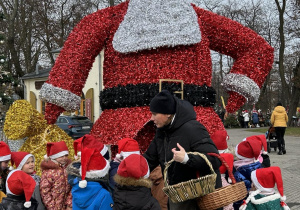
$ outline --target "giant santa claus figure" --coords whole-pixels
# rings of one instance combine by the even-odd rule
[[[141,146],[142,150],[146,149],[154,134],[154,125],[150,121],[151,114],[149,110],[150,100],[159,92],[159,79],[183,80],[183,86],[184,98],[192,103],[197,114],[197,120],[203,124],[211,135],[218,130],[224,130],[224,126],[213,108],[215,100],[215,90],[211,87],[212,73],[212,65],[210,49],[231,56],[234,60],[234,64],[228,74],[224,77],[223,86],[229,95],[226,111],[233,112],[247,102],[256,102],[259,96],[260,89],[267,75],[271,69],[273,61],[273,48],[260,36],[253,31],[230,19],[202,9],[186,0],[130,0],[116,6],[102,9],[85,17],[73,30],[67,40],[46,82],[40,92],[40,97],[48,103],[44,114],[49,124],[54,123],[59,115],[65,110],[78,110],[81,100],[81,92],[96,56],[104,48],[104,59],[103,72],[104,88],[100,95],[102,113],[90,133],[105,144],[115,144],[120,139],[127,137],[136,139]],[[172,90],[172,85],[168,81],[167,86]]]

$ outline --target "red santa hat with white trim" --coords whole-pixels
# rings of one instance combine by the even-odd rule
[[[127,177],[129,177],[137,179],[144,178],[148,178],[150,173],[149,167],[147,161],[142,155],[136,154],[132,154],[122,161],[121,162],[118,168],[117,173],[120,176],[129,178]]]
[[[82,139],[85,137],[80,137],[82,138],[79,138],[73,141],[73,145],[74,151],[75,157],[74,155],[75,160],[79,159],[81,156],[81,147]]]
[[[240,159],[253,159],[257,160],[260,154],[261,150],[261,146],[260,142],[256,141],[247,141],[247,138],[246,140],[241,142],[236,146],[235,151],[236,156]]]
[[[123,157],[123,159],[127,158],[129,155],[134,154],[140,154],[140,149],[137,141],[133,139],[129,138],[124,138],[118,141],[118,152],[117,156],[118,158]]]
[[[87,148],[82,146],[81,149],[81,161],[80,174],[82,179],[79,183],[79,187],[84,189],[87,185],[87,181],[84,179],[89,178],[93,179],[97,178],[101,178],[104,177],[108,173],[110,166],[109,162],[102,156],[98,148]]]
[[[262,154],[268,154],[267,149],[267,141],[265,135],[254,135],[256,136],[251,136],[246,138],[246,140],[251,141],[258,141],[261,145],[262,150]]]
[[[97,140],[94,136],[87,134],[85,135],[84,135],[81,141],[82,143],[84,140],[84,145],[81,145],[81,149],[82,147],[89,148],[95,148],[99,151],[101,155],[107,159],[109,159],[109,156],[106,156],[106,155],[108,151],[108,149],[106,145],[105,145],[101,142]]]
[[[290,209],[284,201],[286,200],[286,196],[284,196],[283,182],[280,168],[276,166],[270,166],[272,167],[258,169],[251,172],[251,179],[253,183],[257,190],[251,195],[249,197],[243,205],[246,206],[249,200],[256,202],[267,202],[271,200],[273,200],[277,198],[280,198],[280,203],[284,210]],[[254,196],[259,193],[266,193],[270,195],[265,197],[263,198],[265,199],[255,200]],[[279,194],[275,192],[274,186],[276,183]]]
[[[65,142],[63,141],[59,141],[61,142],[51,142],[47,143],[47,156],[46,154],[45,159],[49,158],[53,160],[58,158],[69,154],[68,148]]]
[[[11,151],[9,147],[5,142],[1,141],[0,142],[0,162],[6,161],[11,159]]]
[[[35,189],[36,183],[34,179],[32,177],[21,170],[14,170],[9,173],[9,174],[6,181],[6,188],[7,194],[10,194],[18,196],[23,195],[25,195],[25,198],[26,202],[24,203],[24,207],[27,208],[31,207],[31,202],[30,200],[32,196]]]
[[[228,148],[227,141],[229,138],[228,134],[227,134],[226,130],[219,130],[215,132],[211,137],[212,140],[215,144],[220,154],[228,151]]]
[[[33,155],[27,152],[19,151],[17,152],[12,152],[11,155],[11,163],[12,167],[14,164],[16,168],[17,169],[21,170],[24,165],[28,159],[28,158],[33,157],[34,162],[35,160],[35,159]],[[11,170],[14,168],[10,168]]]

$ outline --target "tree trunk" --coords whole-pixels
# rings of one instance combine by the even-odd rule
[[[280,6],[279,0],[275,0],[278,10],[279,14],[279,18],[280,24],[278,30],[279,30],[280,38],[279,60],[279,74],[281,79],[282,91],[280,97],[280,98],[283,104],[285,101],[289,101],[291,93],[290,93],[288,85],[285,78],[284,58],[285,43],[284,26],[284,16],[286,4],[286,0],[283,0],[282,2],[282,6]]]
[[[292,120],[292,116],[296,115],[297,107],[300,101],[300,56],[297,64],[293,71],[294,75],[292,91],[292,96],[293,96],[290,103],[288,116],[289,118],[289,120],[288,125],[291,126]]]

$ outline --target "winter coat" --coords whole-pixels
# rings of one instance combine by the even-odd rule
[[[244,122],[249,122],[249,112],[248,114],[247,112],[243,114],[244,120]]]
[[[234,176],[236,180],[236,182],[244,181],[247,188],[247,190],[248,192],[251,188],[252,181],[251,180],[251,172],[257,169],[262,168],[262,166],[260,162],[254,162],[254,163],[246,165],[240,167],[234,172]]]
[[[32,198],[31,199],[31,207],[27,208],[24,207],[24,203],[26,202],[25,197],[24,195],[20,196],[19,196],[8,194],[7,197],[3,198],[2,202],[0,204],[0,210],[37,210],[38,206],[38,204],[36,200]]]
[[[44,210],[46,209],[42,201],[40,193],[40,177],[38,175],[34,174],[32,174],[31,177],[35,180],[36,184],[36,186],[33,194],[32,197],[33,198],[38,202],[38,206],[37,210]]]
[[[273,111],[271,117],[271,123],[273,126],[274,127],[287,127],[288,118],[285,108],[282,106],[276,106]]]
[[[173,159],[173,155],[172,148],[177,148],[177,142],[184,148],[186,152],[213,153],[218,153],[217,149],[204,126],[197,121],[196,120],[196,114],[192,105],[188,102],[174,97],[176,101],[176,114],[172,124],[156,130],[156,134],[144,156],[147,160],[151,171],[159,165],[160,165],[163,172],[165,168],[165,163]],[[211,172],[206,162],[199,155],[188,154],[189,159],[186,164],[179,163],[174,161],[168,169],[168,180],[170,185],[171,185],[197,178],[197,172],[201,177],[212,173]],[[218,158],[207,155],[207,158],[211,163],[217,175],[216,189],[222,186],[219,168],[222,165]]]
[[[83,180],[81,178],[80,170],[81,164],[80,160],[77,160],[68,165],[67,170],[68,177],[68,181],[72,188],[71,192],[72,194],[72,205],[73,203],[72,210],[90,209],[97,210],[97,209],[110,210],[112,209],[113,203],[111,191],[112,191],[109,185],[108,180],[108,176],[101,178],[86,178],[87,184],[87,188],[79,188],[79,181]]]
[[[167,207],[168,201],[168,196],[163,192],[164,182],[162,174],[161,168],[162,167],[158,166],[151,172],[149,177],[152,181],[153,183],[151,190],[153,197],[158,200],[159,203],[162,210],[166,210],[169,208]]]
[[[225,177],[225,173],[223,177],[223,175],[222,173],[221,177],[222,183],[222,187],[225,187],[230,185],[227,181]],[[224,207],[223,206],[223,210],[233,210],[233,204],[232,203],[228,205]]]
[[[89,209],[98,210],[112,210],[113,204],[113,200],[109,192],[103,188],[99,182],[87,181],[87,186],[84,188],[80,188],[79,185],[80,178],[77,177],[71,181],[74,181],[71,183],[69,182],[72,187],[72,205],[73,203],[72,209],[75,210]]]
[[[40,185],[40,191],[43,202],[47,209],[48,210],[65,210],[68,206],[72,208],[72,203],[71,188],[67,180],[67,174],[66,169],[67,165],[71,163],[71,160],[68,160],[67,164],[64,166],[59,165],[50,160],[44,160],[41,164],[42,173]]]
[[[267,195],[258,194],[253,197],[247,204],[246,210],[284,210],[280,203],[280,194],[276,193],[276,194],[265,196]]]
[[[253,113],[252,116],[252,120],[253,124],[258,124],[259,122],[258,114],[257,113]]]
[[[112,161],[110,162],[109,177],[109,183],[112,189],[116,188],[115,187],[115,183],[116,184],[114,180],[114,177],[116,173],[117,175],[117,171],[120,164],[119,162]]]
[[[114,192],[113,199],[115,203],[113,209],[116,210],[161,210],[160,206],[158,202],[151,194],[151,187],[152,183],[150,179],[135,179],[130,177],[128,178],[122,177],[117,174],[114,178],[116,183]]]

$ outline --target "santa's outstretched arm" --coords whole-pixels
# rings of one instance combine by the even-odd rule
[[[199,21],[201,32],[204,33],[208,37],[210,44],[210,48],[215,51],[231,56],[235,60],[233,66],[230,71],[229,74],[225,75],[223,82],[223,86],[230,96],[226,108],[227,112],[234,112],[244,104],[246,100],[253,103],[257,102],[260,93],[260,89],[272,67],[273,61],[273,52],[274,50],[262,37],[252,30],[233,20],[199,8],[194,5],[194,8],[199,18],[200,22]]]
[[[40,92],[40,98],[47,102],[45,113],[45,117],[48,123],[51,124],[55,123],[58,116],[65,110],[75,110],[79,109],[81,99],[80,95],[85,83],[95,58],[100,52],[104,46],[106,37],[108,36],[107,28],[110,27],[113,13],[113,8],[105,8],[83,18],[79,24],[73,29],[65,43],[64,46],[57,59],[54,66],[50,72],[48,80],[43,85]]]

